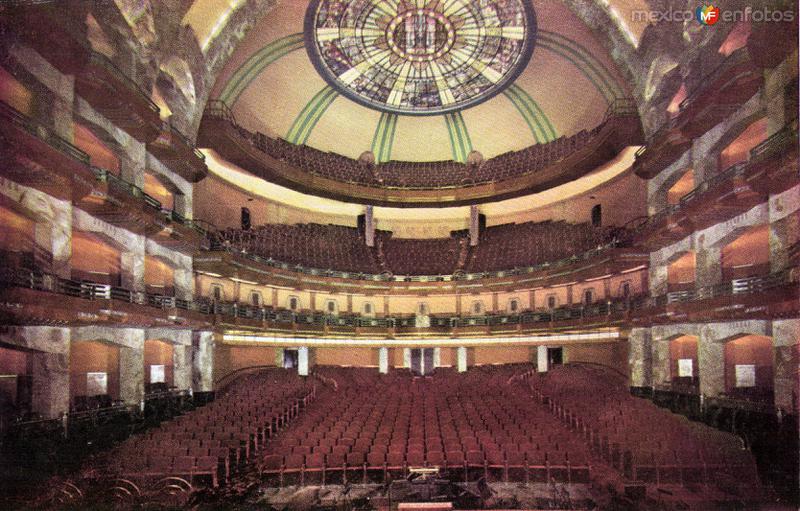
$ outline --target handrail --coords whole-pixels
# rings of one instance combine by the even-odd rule
[[[284,159],[279,156],[270,154],[269,148],[266,141],[271,138],[259,132],[252,132],[238,125],[229,106],[221,100],[208,100],[204,115],[217,118],[227,122],[243,137],[259,150],[279,159]],[[588,131],[588,136],[580,147],[574,148],[570,152],[574,153],[590,145],[601,132],[616,118],[638,116],[638,111],[632,98],[615,98],[610,103],[600,123],[594,128]],[[393,190],[443,190],[478,186],[501,181],[492,179],[480,180],[468,178],[469,182],[448,183],[434,186],[416,186],[400,184],[379,184],[380,189]],[[552,144],[563,144],[562,138],[543,144],[535,144],[519,151],[510,151],[485,161],[481,165],[489,164],[494,160],[502,159],[511,154],[521,153]],[[319,173],[311,169],[303,169],[314,175],[318,175],[344,183],[373,186],[377,185],[356,180],[346,180]],[[382,168],[388,165],[406,164],[411,165],[418,162],[408,162],[392,161],[369,165],[375,174],[380,174]],[[504,179],[514,179],[539,172],[539,168],[532,168],[513,176]],[[450,160],[436,163],[458,166],[465,169],[469,167],[469,164]],[[287,148],[294,150],[298,147],[281,139],[271,139],[277,143],[285,143]],[[334,153],[325,153],[349,160],[352,165],[357,166],[360,162]],[[310,151],[318,151],[312,148],[306,149]]]
[[[679,110],[683,111],[689,107],[704,92],[711,86],[713,81],[720,73],[722,69],[727,68],[745,61],[749,60],[749,54],[747,48],[743,47],[726,56],[713,70],[705,74],[692,91],[687,94],[686,98],[683,99],[679,105]]]
[[[90,159],[89,155],[55,133],[52,129],[41,122],[20,112],[4,101],[0,100],[0,116],[13,124],[22,128],[59,151],[85,164],[89,164]]]
[[[101,66],[124,83],[131,89],[135,91],[140,98],[153,113],[160,114],[160,109],[152,99],[144,92],[139,85],[120,69],[106,56],[95,51],[91,51],[89,60],[93,63]]]
[[[721,172],[703,181],[685,195],[675,204],[668,205],[651,216],[636,229],[640,230],[661,220],[665,217],[676,212],[695,200],[697,196],[732,178],[742,175],[753,165],[759,162],[759,158],[767,157],[778,152],[788,142],[796,141],[797,124],[789,124],[753,148],[750,152],[750,159],[733,164]]]
[[[617,313],[661,306],[670,303],[699,301],[722,296],[761,293],[793,282],[794,277],[790,269],[779,272],[767,275],[733,280],[713,286],[702,287],[695,290],[648,297],[642,295],[594,303],[589,305],[581,304],[549,310],[528,310],[513,314],[486,314],[479,316],[440,315],[431,317],[431,328],[454,328],[466,326],[489,326],[539,323],[571,319],[607,316]],[[172,297],[127,290],[97,283],[71,280],[35,271],[5,268],[0,271],[0,287],[20,287],[93,300],[120,300],[161,309],[176,308],[178,300]],[[215,302],[200,297],[192,301],[183,301],[182,309],[194,311],[206,315],[218,314],[231,317],[241,317],[239,310],[254,310],[258,313],[246,317],[257,320],[300,325],[325,325],[331,315],[315,312],[295,312],[279,309],[250,307],[237,303]],[[416,317],[403,315],[374,318],[350,315],[347,327],[376,326],[370,323],[377,322],[390,327],[396,324],[406,327],[416,327]]]

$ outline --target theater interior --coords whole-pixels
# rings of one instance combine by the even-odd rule
[[[798,178],[798,3],[723,0],[713,6],[653,0],[13,0],[0,6],[0,509],[535,510],[798,510],[798,413],[800,381],[800,182]]]

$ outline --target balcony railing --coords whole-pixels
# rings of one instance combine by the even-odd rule
[[[156,114],[160,114],[160,109],[150,98],[148,94],[134,81],[126,74],[121,70],[109,59],[105,56],[93,50],[90,55],[90,63],[97,66],[101,67],[125,85],[129,89],[135,92],[138,97],[149,110]]]
[[[87,165],[90,159],[88,155],[69,142],[57,135],[52,129],[41,122],[25,115],[3,101],[0,101],[0,116],[4,121],[23,129],[34,136],[46,143],[55,149]]]

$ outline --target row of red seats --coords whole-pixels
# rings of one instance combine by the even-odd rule
[[[532,376],[528,381],[537,396],[548,405],[552,413],[582,436],[594,452],[632,480],[663,484],[716,484],[727,486],[733,481],[740,481],[743,487],[757,492],[758,480],[755,461],[751,453],[743,448],[741,440],[732,435],[689,420],[659,407],[648,400],[633,397],[619,377],[605,368],[583,365],[570,365],[556,368],[545,375]]]
[[[262,466],[265,473],[277,476],[285,483],[290,476],[309,482],[309,477],[324,478],[326,482],[367,478],[368,476],[395,477],[412,467],[435,466],[451,471],[464,471],[465,478],[474,467],[499,480],[511,478],[524,480],[540,473],[564,481],[588,480],[588,448],[545,410],[536,404],[525,390],[507,383],[511,375],[498,368],[493,371],[472,369],[468,378],[454,372],[440,370],[431,378],[415,378],[408,376],[381,377],[372,370],[372,377],[358,370],[338,370],[320,367],[319,372],[337,383],[338,390],[328,394],[299,419],[269,442]]]
[[[285,370],[275,369],[252,374],[239,379],[221,391],[214,402],[165,423],[141,435],[135,435],[110,452],[95,465],[106,473],[129,478],[145,478],[157,476],[183,476],[192,479],[198,476],[209,477],[214,486],[225,480],[252,457],[254,453],[260,452],[268,439],[297,416],[316,396],[316,386]]]

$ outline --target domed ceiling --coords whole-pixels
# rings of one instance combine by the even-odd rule
[[[612,100],[630,95],[613,61],[588,27],[559,1],[549,0],[400,0],[314,0],[282,2],[255,24],[229,58],[210,95],[230,106],[238,123],[247,129],[354,158],[372,150],[377,161],[465,161],[471,151],[478,151],[486,158],[597,127]]]

